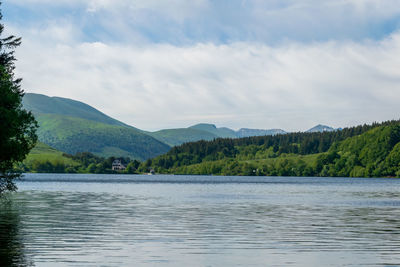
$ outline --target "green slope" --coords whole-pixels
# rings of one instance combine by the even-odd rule
[[[180,128],[178,129],[170,129],[162,130],[155,132],[149,132],[148,134],[161,141],[171,146],[174,146],[189,142],[197,141],[202,140],[212,140],[219,137],[219,136],[213,134],[206,131],[199,130],[190,128]]]
[[[38,136],[40,141],[66,153],[73,154],[80,152],[90,152],[100,156],[107,157],[113,156],[120,157],[128,157],[141,160],[147,159],[167,152],[170,148],[168,145],[146,134],[142,131],[118,121],[81,102],[69,99],[54,97],[49,97],[37,94],[25,94],[23,101],[24,108],[32,111],[39,123]]]
[[[39,141],[36,145],[27,156],[23,163],[23,168],[26,172],[32,169],[41,169],[40,164],[46,164],[46,162],[50,162],[54,166],[60,165],[67,166],[78,166],[79,163],[63,155],[63,152],[57,150]]]
[[[169,151],[169,146],[141,132],[129,127],[112,125],[74,117],[55,114],[39,114],[35,116],[39,123],[38,136],[41,141],[59,150],[72,154],[79,152],[91,152],[97,155],[105,157],[114,156],[126,156],[141,160],[156,156]]]
[[[400,171],[400,123],[394,125],[378,127],[371,130],[361,135],[350,138],[332,146],[328,152],[336,157],[322,158],[322,163],[325,165],[321,171],[324,175],[334,174],[336,176],[373,177],[388,176],[400,176]]]
[[[25,109],[30,110],[35,114],[56,114],[70,116],[99,122],[107,124],[122,126],[129,126],[108,116],[94,108],[84,103],[77,101],[65,98],[57,97],[49,97],[44,95],[31,93],[26,93],[23,99],[23,105]]]

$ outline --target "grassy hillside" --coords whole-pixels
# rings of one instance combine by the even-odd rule
[[[166,154],[148,161],[143,165],[153,168],[162,173],[189,174],[238,175],[305,176],[379,177],[386,176],[400,176],[400,121],[391,121],[380,124],[366,125],[348,128],[339,131],[310,133],[296,133],[274,136],[252,137],[237,139],[219,139],[211,141],[203,141],[185,144],[174,148]]]
[[[70,99],[57,97],[50,97],[40,94],[26,93],[23,99],[23,105],[25,109],[30,110],[35,114],[54,114],[63,115],[85,119],[103,123],[112,125],[123,126],[129,126],[108,116],[94,108],[84,103]]]
[[[36,170],[40,170],[44,167],[49,163],[56,168],[59,166],[63,166],[63,169],[70,167],[77,166],[79,165],[79,163],[70,158],[63,155],[64,153],[53,148],[43,143],[39,142],[36,145],[27,156],[23,163],[20,167],[25,171]]]
[[[119,157],[130,157],[134,159],[143,160],[165,153],[171,148],[168,145],[146,134],[142,131],[111,118],[90,106],[74,100],[56,97],[49,97],[37,94],[26,94],[23,100],[24,108],[32,111],[39,123],[38,136],[40,141],[49,145],[59,150],[70,154],[74,154],[78,152],[91,152],[99,156],[106,157],[114,156]]]
[[[206,131],[189,128],[180,128],[178,129],[168,129],[155,132],[148,133],[148,134],[161,141],[171,146],[174,146],[189,142],[201,140],[212,140],[219,137]]]
[[[114,157],[102,158],[87,152],[79,153],[74,155],[66,154],[51,147],[43,143],[39,142],[37,144],[27,156],[27,158],[21,163],[14,166],[18,169],[24,172],[51,173],[108,173],[106,174],[115,173],[135,174],[140,163],[139,161],[128,158],[121,157],[117,158],[127,167],[124,171],[118,171],[112,170],[112,163],[116,158]]]
[[[46,160],[59,161],[57,160],[65,161],[65,163],[74,164],[74,161],[67,157],[63,156],[64,153],[49,146],[39,141],[36,145],[30,152],[25,160],[26,164],[27,163],[37,160]]]
[[[167,152],[171,147],[141,132],[129,127],[111,125],[74,117],[55,114],[40,114],[35,116],[39,123],[38,136],[41,141],[57,149],[73,155],[78,152],[91,152],[102,157],[116,156],[129,157],[141,160],[156,156]]]

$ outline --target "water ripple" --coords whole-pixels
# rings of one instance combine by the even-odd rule
[[[27,181],[20,184],[21,192],[12,195],[9,200],[0,202],[0,266],[215,266],[395,266],[400,264],[400,212],[398,208],[400,188],[388,185],[376,187],[375,180],[368,186],[345,182],[345,187],[341,181],[309,185],[301,182],[259,183],[219,184],[179,183],[102,183],[64,182],[69,177],[63,177],[62,182],[46,181],[37,182]]]

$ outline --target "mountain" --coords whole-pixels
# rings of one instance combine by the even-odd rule
[[[180,145],[184,143],[197,141],[204,140],[208,141],[217,138],[237,138],[255,136],[272,135],[281,134],[285,134],[286,132],[280,129],[260,130],[262,129],[251,129],[243,128],[237,131],[231,129],[226,127],[217,127],[213,124],[201,123],[185,128],[161,130],[156,132],[148,132],[146,133],[161,141],[171,146]]]
[[[267,130],[259,129],[254,129],[242,128],[236,132],[237,137],[241,138],[241,137],[260,136],[274,135],[281,134],[286,134],[287,132],[283,131],[285,130],[277,129],[271,129]]]
[[[44,95],[27,93],[24,97],[23,102],[24,108],[32,111],[39,124],[38,135],[40,141],[61,151],[72,154],[79,152],[91,152],[97,155],[106,157],[113,156],[131,157],[135,159],[144,160],[167,152],[170,148],[168,145],[158,140],[138,129],[127,125],[106,115],[94,108],[81,102],[69,99],[57,97],[49,97]]]
[[[201,124],[197,124],[190,127],[188,128],[193,129],[195,129],[200,130],[211,133],[218,137],[225,138],[235,138],[237,137],[235,131],[225,127],[221,128],[217,128],[214,124],[210,124],[202,123]]]
[[[337,130],[329,126],[319,124],[319,125],[316,126],[306,131],[307,133],[320,132],[328,132]]]
[[[201,123],[186,128],[166,129],[154,132],[147,132],[128,125],[115,119],[84,103],[70,99],[58,97],[49,97],[44,95],[29,93],[24,96],[23,101],[24,108],[32,111],[39,123],[40,127],[38,131],[39,140],[59,150],[72,154],[79,152],[91,152],[99,156],[118,156],[129,157],[141,160],[151,158],[166,152],[172,146],[176,146],[185,143],[203,140],[208,141],[218,138],[237,138],[257,136],[271,136],[288,133],[280,129],[255,129],[243,128],[237,131],[224,127],[217,127],[213,124]],[[336,130],[328,126],[318,125],[306,132],[322,132]]]
[[[212,140],[219,137],[219,136],[209,132],[201,130],[190,128],[179,128],[177,129],[168,129],[162,130],[155,132],[148,132],[148,134],[157,139],[171,146],[176,146],[188,142],[203,140]]]
[[[94,108],[84,103],[74,100],[65,98],[57,97],[50,97],[41,94],[27,93],[23,99],[23,104],[24,108],[31,111],[35,114],[56,114],[63,115],[80,118],[112,125],[123,126],[129,126],[108,116]]]
[[[188,128],[196,129],[209,132],[214,134],[219,137],[224,138],[238,138],[255,136],[274,135],[279,134],[283,134],[288,133],[283,130],[279,129],[257,129],[241,128],[240,130],[236,131],[233,130],[225,127],[218,128],[213,124],[209,124],[201,123],[190,127]]]

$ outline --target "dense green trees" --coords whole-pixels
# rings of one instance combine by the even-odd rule
[[[34,145],[37,139],[36,132],[37,124],[32,114],[22,108],[22,98],[24,93],[20,86],[21,80],[14,77],[15,61],[14,49],[21,44],[21,39],[14,36],[9,36],[5,38],[0,38],[0,129],[0,193],[9,190],[15,190],[16,188],[12,180],[20,175],[14,171],[14,164],[23,160],[27,154]],[[3,32],[4,26],[0,24],[0,36]],[[0,13],[0,19],[3,17]]]
[[[128,168],[124,171],[111,171],[111,165],[114,157],[102,158],[89,153],[78,153],[74,155],[63,154],[63,158],[58,158],[51,161],[46,161],[39,157],[24,167],[24,171],[39,172],[100,173],[146,173],[153,169],[157,173],[186,174],[213,175],[280,176],[368,177],[400,177],[400,121],[390,121],[384,123],[354,127],[335,132],[313,133],[295,133],[284,136],[271,136],[236,139],[217,139],[213,141],[203,141],[188,143],[172,149],[169,153],[140,163],[136,160],[132,161],[128,158],[119,158]]]
[[[219,175],[258,175],[281,176],[328,176],[363,177],[400,176],[400,121],[388,121],[383,123],[353,127],[334,132],[312,133],[294,133],[274,136],[252,137],[237,139],[217,139],[213,141],[201,141],[182,145],[174,148],[167,154],[154,158],[146,168],[153,168],[160,173]]]
[[[271,147],[273,152],[277,157],[281,154],[288,153],[306,155],[326,152],[336,142],[342,141],[347,138],[361,134],[371,129],[380,125],[389,125],[396,122],[390,121],[381,124],[365,125],[343,129],[339,131],[328,132],[304,133],[291,133],[272,136],[265,136],[249,137],[237,139],[227,139],[219,138],[212,141],[201,141],[184,144],[173,148],[166,154],[156,158],[157,165],[166,169],[183,165],[196,164],[205,161],[211,161],[229,157],[233,158],[240,155],[245,155],[247,156],[258,153],[263,153]],[[253,151],[242,151],[251,149]]]
[[[117,158],[113,157],[105,158],[97,156],[89,152],[83,152],[72,155],[64,153],[63,158],[69,160],[56,159],[48,158],[32,160],[28,162],[25,162],[19,166],[22,172],[51,173],[82,173],[105,174],[114,174],[118,173],[129,174],[137,174],[140,162],[136,160],[132,160],[129,158]],[[112,164],[115,159],[120,160],[127,168],[123,171],[112,171]]]

